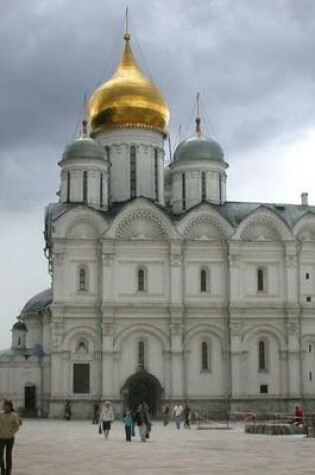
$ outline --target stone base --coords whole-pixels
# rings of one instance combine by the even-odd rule
[[[303,425],[297,426],[293,424],[279,423],[250,423],[245,425],[245,433],[255,434],[278,435],[284,435],[305,434],[305,429]]]

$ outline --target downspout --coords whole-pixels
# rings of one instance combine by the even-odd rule
[[[102,300],[103,278],[103,272],[102,249],[102,242],[98,239],[98,263],[99,261],[98,270],[98,303],[97,307],[99,315],[98,323],[99,339],[99,376],[98,381],[99,379],[98,392],[98,399],[100,400],[102,396],[103,380],[103,366],[102,362],[103,358],[102,332]]]
[[[231,358],[231,345],[230,322],[231,318],[230,311],[230,291],[231,293],[230,284],[230,276],[229,253],[229,249],[228,244],[229,243],[225,242],[225,252],[226,276],[225,283],[226,281],[225,298],[225,308],[226,316],[225,320],[226,344],[226,400],[225,404],[226,406],[226,410],[227,424],[228,422],[231,409],[232,385],[232,378],[231,369],[232,365]]]
[[[302,336],[302,316],[303,310],[302,312],[301,289],[301,260],[302,244],[300,240],[298,240],[297,255],[297,281],[298,301],[299,311],[298,315],[299,339],[299,356],[300,386],[300,394],[302,405],[305,409],[304,385],[303,382],[303,363],[302,358],[303,360]]]

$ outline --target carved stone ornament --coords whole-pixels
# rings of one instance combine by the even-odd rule
[[[171,334],[174,336],[180,335],[182,332],[182,324],[178,323],[172,323],[171,325],[170,323]]]
[[[295,321],[296,322],[288,322],[287,326],[288,330],[288,333],[291,335],[298,335],[299,331],[299,322]]]
[[[230,323],[230,327],[231,335],[238,336],[240,336],[242,332],[242,322],[238,321],[231,321]]]
[[[108,336],[113,334],[113,324],[107,322],[102,324],[102,328],[103,336]]]
[[[159,218],[159,217],[147,210],[137,210],[124,217],[120,223],[119,223],[114,236],[119,239],[142,239],[165,240],[168,236],[168,232],[165,226]]]
[[[180,254],[170,254],[170,265],[174,267],[178,267],[182,265],[183,261],[183,256]]]
[[[102,261],[105,266],[110,267],[113,265],[115,258],[114,259],[114,254],[103,254],[102,257]]]

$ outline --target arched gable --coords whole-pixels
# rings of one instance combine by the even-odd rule
[[[185,239],[192,240],[217,240],[215,241],[225,240],[233,234],[234,229],[217,211],[210,206],[202,204],[203,205],[190,211],[180,222],[177,228],[180,233]]]
[[[244,332],[242,336],[242,346],[246,346],[253,338],[261,336],[262,337],[268,336],[274,338],[278,342],[279,348],[284,349],[286,345],[286,338],[284,333],[276,327],[272,325],[263,324],[257,325],[251,328]]]
[[[94,329],[87,326],[82,326],[82,325],[73,328],[65,333],[63,344],[63,348],[66,350],[74,350],[77,342],[80,338],[85,339],[90,343],[94,350],[97,348],[98,337],[97,333]]]
[[[233,238],[234,239],[238,239],[244,241],[276,241],[280,242],[284,241],[293,240],[294,238],[286,224],[271,210],[263,206],[254,211],[241,222]]]
[[[170,220],[161,212],[159,208],[143,199],[139,198],[128,205],[114,220],[110,228],[104,237],[123,240],[161,240],[178,239],[178,236]]]
[[[106,219],[97,212],[88,207],[79,206],[72,209],[65,213],[56,220],[54,222],[52,228],[52,237],[55,238],[82,239],[97,239],[108,227]]]
[[[187,331],[184,338],[184,346],[186,350],[189,345],[191,340],[197,336],[204,337],[210,337],[208,338],[214,337],[218,338],[223,349],[226,339],[223,331],[219,328],[213,325],[205,324],[200,324],[194,326]]]
[[[299,240],[306,241],[315,241],[315,216],[314,214],[309,212],[299,219],[295,225],[293,229],[293,233]]]
[[[117,335],[114,341],[114,351],[120,351],[123,344],[126,339],[135,334],[140,334],[144,336],[149,335],[155,337],[161,344],[163,351],[170,351],[170,340],[166,333],[165,333],[160,329],[153,325],[147,324],[136,324],[138,325],[133,325],[123,329]]]

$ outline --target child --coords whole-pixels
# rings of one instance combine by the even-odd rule
[[[123,417],[122,420],[123,423],[125,427],[126,441],[127,442],[131,442],[132,428],[134,424],[131,411],[129,408],[126,408],[126,412]]]

